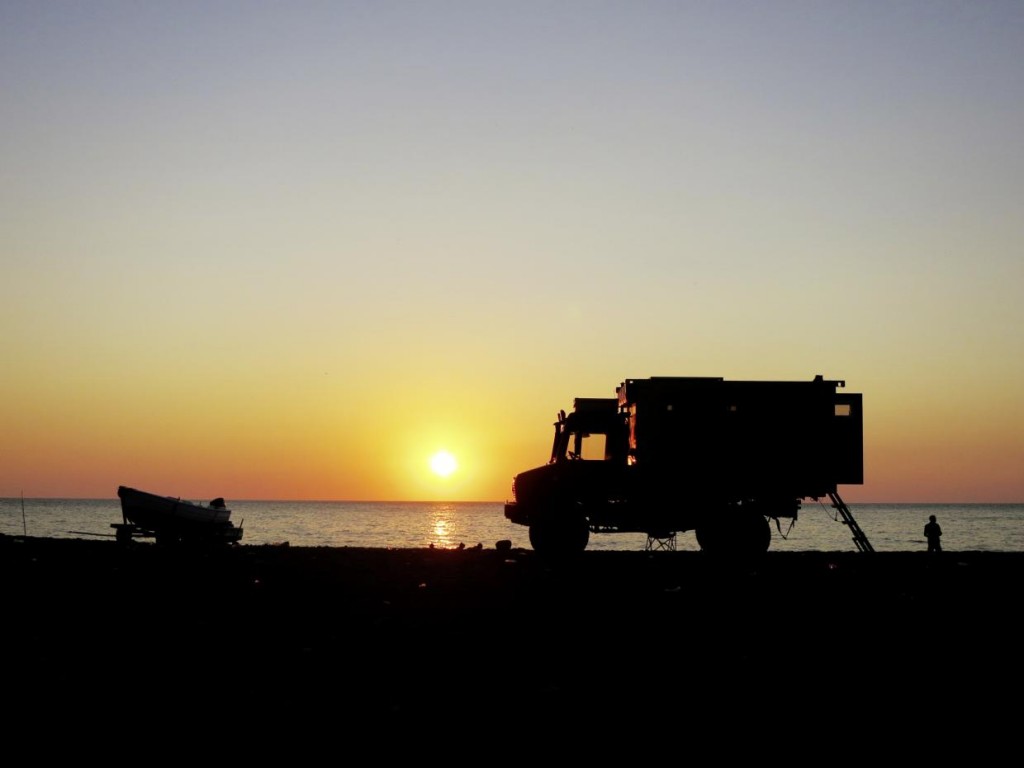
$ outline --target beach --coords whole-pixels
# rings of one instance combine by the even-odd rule
[[[697,722],[717,711],[783,719],[821,707],[862,707],[860,717],[900,712],[903,718],[963,707],[960,717],[1006,715],[989,693],[994,685],[1016,691],[1022,554],[985,552],[903,553],[821,552],[771,553],[749,561],[713,560],[698,552],[588,552],[557,562],[523,549],[376,549],[245,545],[205,549],[164,548],[154,544],[0,536],[0,566],[5,592],[3,648],[8,692],[49,717],[97,717],[90,727],[137,733],[136,719],[150,722],[213,706],[224,716],[280,728],[284,722],[381,723],[477,722],[514,728],[532,722],[646,723]],[[101,713],[88,705],[98,690],[115,703]]]

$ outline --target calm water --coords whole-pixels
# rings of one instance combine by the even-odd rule
[[[504,519],[502,503],[414,503],[229,501],[233,522],[244,527],[243,544],[256,545],[287,542],[295,546],[399,548],[435,546],[449,548],[461,544],[493,548],[497,540],[510,539],[514,547],[530,548],[527,530]],[[912,551],[925,549],[922,529],[930,514],[936,515],[944,533],[942,542],[944,550],[1024,552],[1024,504],[861,504],[850,506],[854,518],[876,551]],[[104,500],[56,499],[0,499],[0,534],[61,538],[90,538],[112,536],[111,524],[122,522],[119,499]],[[785,521],[780,532],[773,527],[772,551],[856,551],[850,532],[829,505],[806,501],[794,526]],[[592,534],[588,550],[643,550],[648,540],[640,534]],[[698,550],[693,532],[678,535],[677,550]]]

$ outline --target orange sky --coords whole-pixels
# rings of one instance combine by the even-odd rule
[[[1024,412],[1017,391],[1023,378],[1024,190],[1024,12],[1018,4],[948,5],[910,3],[824,4],[542,4],[373,7],[345,2],[247,8],[243,24],[229,5],[197,14],[190,4],[20,5],[0,10],[0,81],[8,106],[0,142],[5,171],[0,180],[0,496],[113,498],[121,483],[196,499],[505,500],[513,474],[547,459],[554,415],[577,397],[610,397],[623,378],[716,375],[736,379],[843,379],[864,396],[866,483],[843,491],[847,501],[1024,502]],[[445,479],[429,470],[430,456],[443,448],[458,458],[458,469]]]

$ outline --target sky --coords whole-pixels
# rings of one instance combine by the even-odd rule
[[[865,483],[839,489],[847,502],[1024,502],[1024,4],[1017,2],[878,1],[474,2],[45,2],[1,0],[0,16],[0,496],[115,498],[118,484],[190,498],[503,501],[515,473],[547,461],[556,413],[580,397],[611,397],[624,378],[690,376],[803,381],[820,374],[864,396]],[[447,477],[431,472],[430,459],[444,449],[458,464]]]

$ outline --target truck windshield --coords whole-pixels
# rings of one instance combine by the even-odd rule
[[[598,433],[585,433],[571,432],[567,434],[568,439],[564,443],[564,458],[572,460],[577,459],[602,461],[606,459],[606,445],[607,439],[606,435]]]

